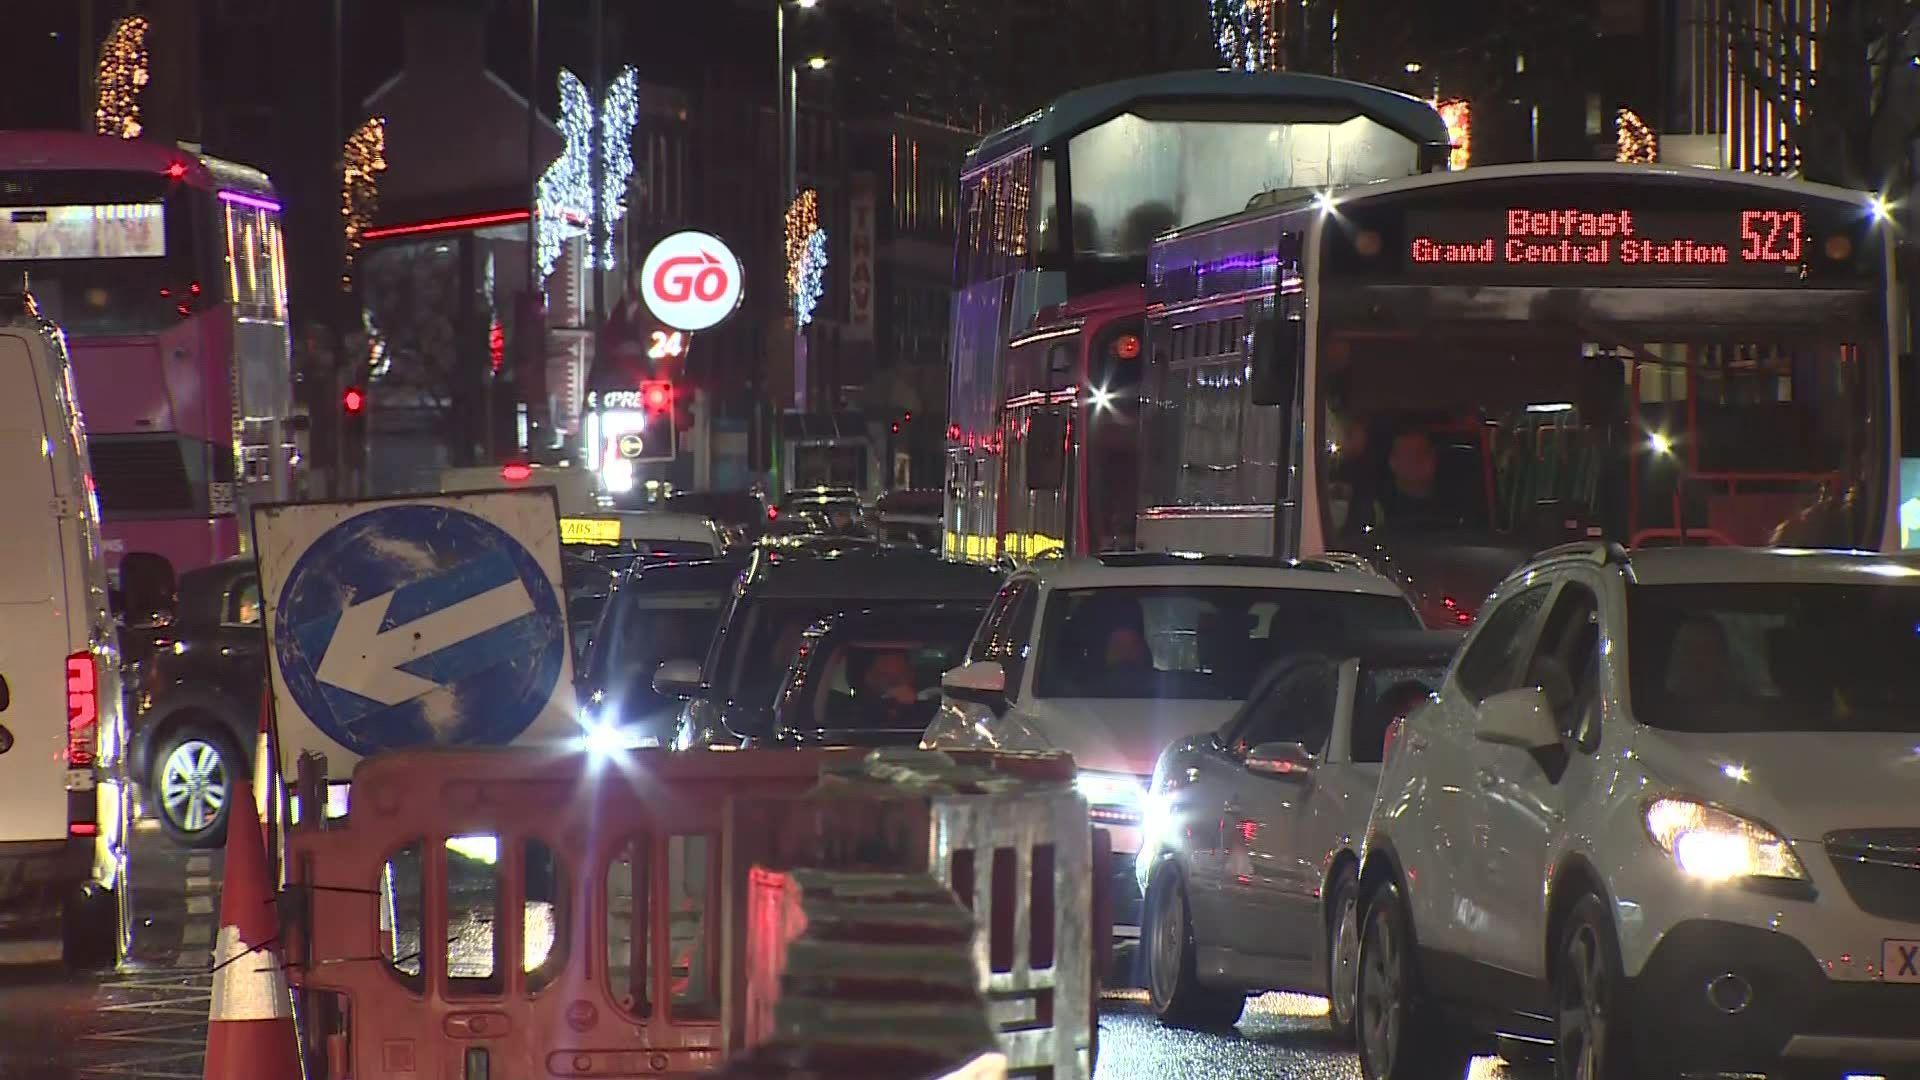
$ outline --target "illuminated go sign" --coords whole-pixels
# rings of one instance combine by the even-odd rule
[[[1511,206],[1503,210],[1411,212],[1406,217],[1404,257],[1408,268],[1419,271],[1518,271],[1532,276],[1599,271],[1614,276],[1759,276],[1776,278],[1798,274],[1812,256],[1815,243],[1805,214],[1800,209],[1758,206],[1707,212],[1651,212],[1621,207],[1551,207]],[[1851,238],[1839,234],[1823,250],[1828,259],[1843,260],[1851,251]]]
[[[651,314],[668,328],[681,331],[699,331],[713,327],[728,318],[739,305],[743,291],[743,273],[739,260],[719,238],[702,232],[686,231],[667,236],[656,244],[642,263],[640,281],[642,297]]]

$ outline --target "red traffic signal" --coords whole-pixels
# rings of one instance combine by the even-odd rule
[[[673,388],[671,382],[663,380],[641,382],[640,389],[642,403],[647,411],[655,413],[665,412],[671,409],[673,402]]]
[[[357,386],[349,386],[342,394],[341,402],[344,412],[350,415],[358,415],[364,411],[366,404],[366,396],[363,390]]]
[[[511,462],[501,467],[501,475],[504,480],[513,483],[524,482],[531,478],[533,471],[530,465],[525,463]]]

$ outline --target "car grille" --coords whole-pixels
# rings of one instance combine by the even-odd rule
[[[1920,828],[1840,831],[1825,836],[1827,854],[1850,897],[1861,910],[1878,917],[1920,922]]]

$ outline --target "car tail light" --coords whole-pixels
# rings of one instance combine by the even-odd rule
[[[98,691],[95,659],[91,651],[81,651],[69,655],[66,664],[68,726],[66,760],[69,768],[86,768],[94,763],[94,746],[98,715]]]
[[[778,519],[780,511],[778,506],[768,506],[766,513],[767,521],[774,521]]]

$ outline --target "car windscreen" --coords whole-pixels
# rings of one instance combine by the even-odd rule
[[[790,715],[783,705],[782,721],[788,725],[833,730],[920,730],[933,720],[940,699],[942,674],[960,664],[980,617],[981,607],[968,607],[949,614],[929,615],[911,627],[895,626],[831,634],[808,669],[812,684],[804,689],[804,698]]]
[[[730,627],[722,671],[717,674],[715,685],[726,701],[750,708],[769,708],[808,627],[844,606],[831,599],[813,598],[809,599],[761,599],[750,602],[736,628]]]
[[[1765,583],[1638,585],[1628,591],[1629,666],[1633,711],[1639,722],[1669,730],[1710,733],[1793,732],[1920,732],[1920,587],[1771,582]]]
[[[594,642],[588,662],[587,682],[612,694],[618,693],[630,709],[665,708],[672,703],[654,694],[650,681],[662,661],[704,655],[727,596],[721,592],[677,593],[636,593],[616,596],[613,602],[621,607],[602,623],[603,632],[610,632],[607,640]]]
[[[1417,629],[1418,617],[1402,597],[1316,590],[1223,586],[1147,586],[1056,590],[1047,604],[1035,690],[1040,697],[1129,699],[1160,698],[1243,700],[1257,675],[1276,659],[1318,647],[1323,642],[1380,630]]]

